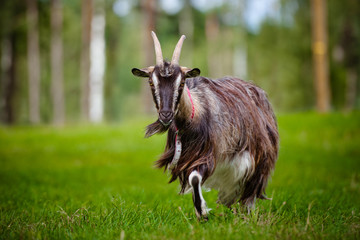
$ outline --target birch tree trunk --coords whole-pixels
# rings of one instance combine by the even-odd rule
[[[247,50],[246,45],[239,45],[235,47],[233,58],[233,75],[242,79],[246,80],[247,78]]]
[[[53,123],[61,125],[64,124],[65,118],[65,105],[64,98],[63,75],[63,55],[62,32],[62,23],[63,19],[62,12],[62,5],[61,0],[52,0],[51,3],[51,92],[53,103]]]
[[[184,63],[180,65],[191,67],[192,67],[193,63],[192,62],[192,56],[194,56],[193,47],[194,43],[193,45],[194,26],[192,10],[190,2],[190,0],[185,0],[184,3],[184,7],[179,16],[179,29],[180,33],[179,36],[183,35],[182,34],[186,35],[186,48],[184,49],[188,50],[182,54],[181,57],[181,62],[183,62]]]
[[[91,30],[92,8],[92,0],[82,0],[82,11],[81,22],[82,26],[81,45],[81,61],[80,65],[81,69],[80,75],[81,81],[81,87],[80,85],[81,93],[80,105],[81,111],[81,119],[87,121],[89,118],[89,85],[90,63],[90,36]]]
[[[28,54],[27,58],[29,81],[29,121],[35,124],[40,122],[40,67],[39,39],[38,36],[38,12],[36,0],[26,0],[27,6],[27,20],[28,24],[27,33],[27,50]]]
[[[91,122],[98,123],[103,120],[104,110],[104,99],[103,92],[104,84],[105,62],[105,19],[104,0],[94,0],[94,13],[92,18],[91,27],[90,57],[90,68],[89,109],[89,117]]]
[[[233,6],[233,11],[235,11],[238,13],[237,15],[239,19],[239,27],[237,27],[235,31],[235,35],[234,39],[235,43],[233,57],[233,75],[242,79],[246,80],[247,78],[247,72],[248,68],[247,63],[247,34],[245,30],[244,11],[245,8],[246,10],[246,5],[247,1],[245,0],[240,0]]]

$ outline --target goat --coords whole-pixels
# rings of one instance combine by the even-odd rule
[[[265,190],[269,178],[277,160],[279,139],[276,117],[264,91],[252,83],[244,81],[234,77],[226,77],[215,80],[199,76],[200,71],[197,67],[192,69],[179,66],[179,61],[181,49],[186,36],[182,35],[175,48],[171,62],[164,61],[159,40],[154,32],[152,32],[156,56],[156,65],[141,69],[133,68],[132,72],[135,76],[148,78],[153,98],[158,114],[158,119],[147,127],[145,138],[157,133],[168,132],[165,151],[156,163],[156,167],[168,169],[171,173],[170,183],[178,179],[181,187],[180,194],[192,192],[196,216],[206,220],[209,210],[202,195],[201,186],[218,191],[218,202],[229,207],[238,202],[244,206],[250,211],[254,206],[256,199],[266,199]]]

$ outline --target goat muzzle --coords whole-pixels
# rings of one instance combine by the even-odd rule
[[[168,126],[172,121],[174,116],[174,113],[171,111],[160,111],[159,114],[159,120],[164,126]]]

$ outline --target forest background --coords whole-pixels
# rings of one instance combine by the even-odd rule
[[[8,0],[3,2],[0,11],[0,33],[1,79],[0,100],[1,121],[6,124],[51,123],[57,124],[85,122],[118,122],[125,119],[154,113],[154,108],[146,81],[133,77],[130,70],[134,67],[146,67],[154,64],[154,49],[150,33],[153,29],[160,39],[164,55],[169,58],[177,41],[182,33],[187,36],[180,61],[181,65],[201,68],[203,76],[214,78],[231,75],[255,82],[267,92],[276,112],[293,112],[315,110],[322,112],[333,111],[351,111],[360,107],[359,87],[360,59],[360,2],[356,0],[339,1],[271,0],[216,0],[206,1],[184,0],[159,1],[155,0],[140,1],[122,0],[85,0],[81,1],[63,0]],[[326,85],[318,89],[315,54],[325,55],[323,65]],[[323,42],[316,41],[316,21],[325,20],[317,31],[322,31]],[[321,6],[316,9],[316,2],[322,2]],[[316,18],[316,11],[320,11],[320,18]]]

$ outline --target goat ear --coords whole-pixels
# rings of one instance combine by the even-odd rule
[[[200,69],[196,68],[190,69],[185,67],[181,67],[182,72],[185,74],[185,78],[191,78],[196,77],[200,75]]]
[[[154,67],[147,67],[149,68],[137,69],[139,68],[134,68],[131,70],[133,75],[139,77],[143,77],[147,78],[150,77],[151,74],[154,69]]]

